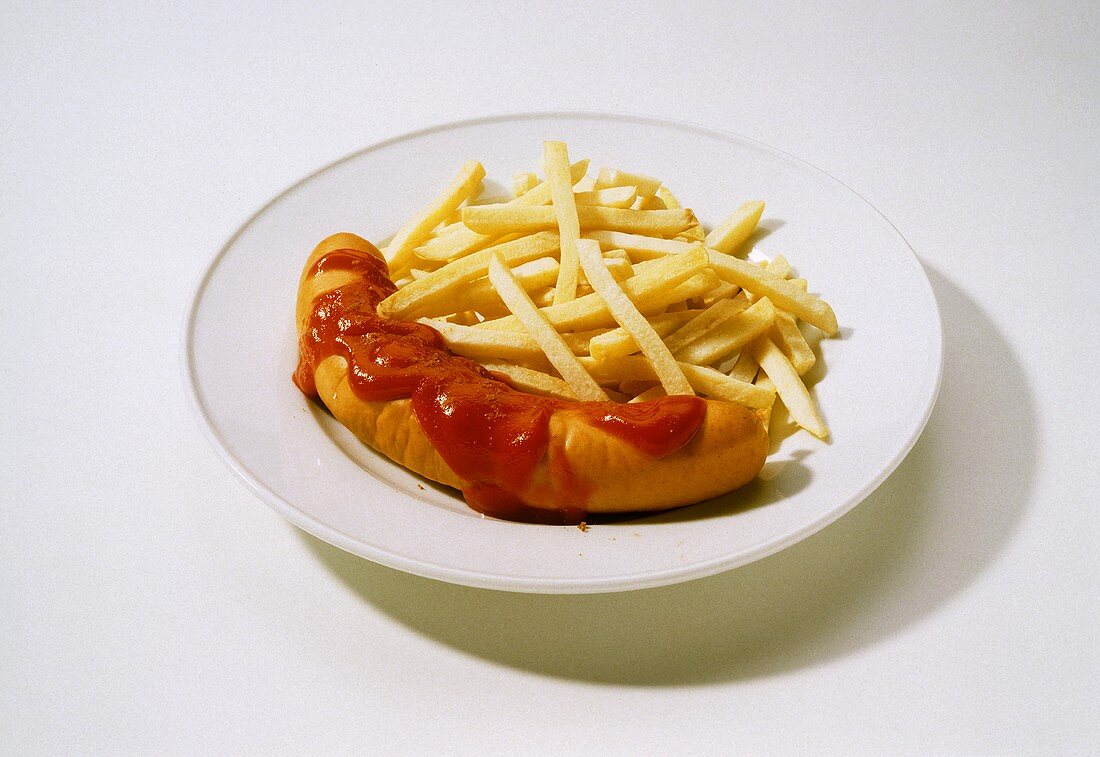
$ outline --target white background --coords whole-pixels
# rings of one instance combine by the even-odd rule
[[[1099,746],[1100,664],[1097,294],[1100,188],[1100,17],[1095,4],[720,4],[636,2],[629,4],[325,5],[310,13],[260,4],[3,4],[0,17],[0,247],[3,257],[0,452],[0,748],[3,753],[634,752],[1090,754]],[[838,523],[785,552],[715,578],[656,590],[597,596],[526,596],[455,587],[377,567],[298,532],[252,496],[210,449],[185,401],[179,370],[180,327],[195,282],[218,248],[265,201],[312,170],[375,141],[446,121],[510,112],[558,109],[612,110],[686,120],[760,139],[820,166],[863,194],[900,228],[924,263],[945,319],[946,367],[940,400],[921,442],[883,487]]]

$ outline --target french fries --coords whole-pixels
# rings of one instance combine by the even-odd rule
[[[513,178],[513,195],[518,198],[536,186],[540,182],[534,172],[521,172],[515,174]]]
[[[623,328],[604,331],[592,337],[589,344],[590,354],[598,360],[603,361],[626,356],[639,351],[639,347],[631,334]],[[648,320],[649,324],[660,337],[664,338],[695,317],[700,311],[683,310],[651,316]]]
[[[665,343],[610,274],[602,259],[598,243],[591,240],[585,240],[577,245],[581,266],[596,292],[604,302],[616,321],[632,338],[643,354],[649,359],[660,382],[669,395],[695,393]]]
[[[470,198],[475,190],[480,187],[486,171],[478,161],[468,161],[444,192],[417,216],[412,219],[398,231],[384,251],[391,271],[396,273],[407,267],[412,258],[415,247],[429,236],[432,230],[451,214],[456,211],[461,203]]]
[[[678,233],[694,225],[696,221],[694,214],[689,210],[639,210],[586,205],[575,207],[580,229],[601,229],[653,235],[670,235]],[[554,228],[559,224],[555,208],[549,207],[486,205],[464,207],[461,212],[462,222],[473,231],[487,235],[511,233],[527,233]]]
[[[768,331],[774,321],[776,310],[768,298],[763,298],[743,311],[732,315],[711,328],[706,335],[689,342],[675,353],[677,358],[693,364],[708,365],[718,362]]]
[[[426,260],[444,261],[452,260],[488,246],[496,241],[503,241],[496,237],[477,233],[458,221],[454,225],[446,227],[434,237],[415,249],[416,256]],[[520,196],[502,205],[509,206],[521,205],[538,206],[547,204],[551,198],[549,186],[545,181],[537,184]],[[590,161],[582,160],[573,164],[570,168],[571,177],[575,183],[584,178]],[[391,274],[395,270],[391,266]]]
[[[426,307],[434,300],[439,300],[447,297],[467,281],[479,278],[487,274],[489,263],[493,255],[499,255],[510,264],[517,264],[540,258],[557,251],[560,243],[558,235],[550,232],[542,232],[492,247],[448,264],[424,277],[415,280],[382,301],[378,308],[380,314],[395,318],[406,319],[417,313],[418,308]]]
[[[644,197],[650,197],[656,194],[662,183],[659,179],[638,174],[634,174],[607,167],[602,167],[599,172],[595,184],[596,189],[626,186],[634,186],[638,195]]]
[[[705,231],[695,214],[657,178],[606,166],[590,177],[587,158],[571,163],[565,143],[550,141],[543,144],[543,178],[526,170],[513,175],[514,200],[491,203],[476,199],[485,175],[480,163],[468,162],[443,193],[399,231],[385,251],[399,288],[378,305],[380,315],[425,323],[435,329],[454,353],[470,358],[523,391],[564,400],[642,402],[674,394],[696,394],[753,408],[767,425],[775,401],[785,405],[793,422],[824,440],[830,433],[804,379],[818,359],[801,326],[806,323],[830,337],[840,330],[835,313],[780,254],[760,263],[741,258],[764,212],[764,202],[746,201],[716,227]]]
[[[578,399],[585,401],[599,401],[608,399],[607,395],[579,363],[561,336],[553,327],[515,279],[500,253],[496,251],[489,260],[488,276],[502,298],[545,354],[549,361],[568,384]]]
[[[579,205],[599,205],[620,208],[627,208],[633,205],[638,196],[636,187],[630,186],[623,186],[596,190],[580,191],[574,192],[574,200]]]
[[[623,288],[629,298],[647,314],[659,313],[670,304],[696,295],[685,292],[709,289],[714,274],[706,270],[706,255],[702,247],[698,247],[693,253],[657,261],[647,267],[637,266],[635,275],[623,282]],[[570,302],[553,305],[544,309],[544,316],[560,331],[574,331],[615,326],[615,321],[604,301],[597,294],[589,294]],[[519,316],[513,315],[494,321],[485,321],[481,327],[497,329],[514,329],[520,326]],[[691,284],[688,289],[680,288]]]
[[[518,389],[536,394],[567,400],[578,400],[577,396],[573,391],[568,382],[544,372],[509,363],[488,360],[482,362],[483,367],[495,373],[502,374]]]
[[[778,275],[771,273],[748,261],[712,250],[710,254],[710,265],[720,278],[758,295],[770,298],[775,304],[820,329],[827,335],[832,336],[838,332],[839,326],[831,307],[824,301],[801,290],[798,285]]]

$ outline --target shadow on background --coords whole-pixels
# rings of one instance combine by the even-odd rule
[[[1036,463],[1037,437],[1035,406],[1020,361],[997,328],[967,295],[938,272],[928,269],[945,327],[946,364],[940,399],[922,438],[896,472],[860,506],[821,532],[769,558],[714,577],[658,589],[599,595],[525,595],[460,587],[405,574],[353,556],[303,533],[301,537],[324,565],[368,603],[421,634],[485,660],[549,676],[628,685],[693,685],[764,676],[819,663],[895,635],[952,599],[987,568],[1007,544],[1028,503]]]

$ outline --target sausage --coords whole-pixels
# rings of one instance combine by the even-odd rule
[[[309,256],[300,279],[296,310],[301,361],[293,379],[306,394],[316,398],[364,443],[421,476],[462,491],[471,507],[485,514],[515,520],[550,523],[577,523],[593,514],[658,511],[690,504],[731,491],[752,480],[764,464],[769,440],[759,413],[735,403],[691,397],[668,397],[636,404],[569,402],[522,393],[472,361],[450,354],[438,333],[424,324],[396,321],[377,314],[376,304],[395,290],[381,253],[368,240],[343,232],[324,239]]]

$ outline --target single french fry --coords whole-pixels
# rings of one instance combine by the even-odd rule
[[[782,255],[777,255],[766,263],[765,270],[783,278],[788,278],[792,275],[793,270],[788,260]]]
[[[605,266],[611,275],[616,281],[621,282],[634,275],[634,271],[633,267],[628,259],[624,257],[620,258],[610,257],[603,258]]]
[[[435,228],[479,187],[485,175],[484,167],[478,161],[468,161],[461,169],[459,173],[448,186],[430,205],[409,221],[398,231],[384,251],[391,272],[397,273],[408,267],[413,258],[413,252],[416,247],[427,239]]]
[[[656,196],[662,199],[667,209],[678,209],[683,207],[682,203],[679,200],[666,186],[662,185],[656,190]]]
[[[624,186],[635,186],[639,196],[653,196],[661,186],[661,180],[638,174],[630,173],[606,167],[601,167],[596,180],[596,189]]]
[[[539,182],[537,175],[532,172],[523,172],[514,174],[513,181],[513,195],[517,198],[534,188]]]
[[[654,195],[648,196],[638,196],[630,207],[637,210],[664,210],[668,209],[663,200]]]
[[[406,320],[419,314],[419,308],[428,308],[435,301],[448,299],[458,287],[486,275],[491,255],[499,254],[509,265],[516,265],[545,256],[557,251],[559,243],[558,235],[552,232],[542,232],[485,249],[454,261],[419,279],[413,281],[379,303],[378,312],[383,315]]]
[[[461,222],[461,216],[460,212],[462,207],[474,204],[479,201],[486,202],[482,197],[485,188],[484,181],[480,181],[474,188],[459,207],[450,212],[437,229],[444,228],[449,225]]]
[[[580,227],[584,229],[602,229],[658,235],[669,235],[678,233],[697,222],[691,210],[655,210],[645,211],[597,206],[578,206],[576,210]],[[462,208],[462,218],[467,227],[478,233],[489,235],[513,232],[530,232],[554,228],[558,225],[554,207],[513,206],[502,205],[482,205]]]
[[[416,248],[416,256],[426,260],[453,260],[494,244],[501,235],[484,235],[471,230],[463,224],[457,224],[452,232],[450,226],[440,234]],[[547,182],[541,182],[522,195],[508,202],[490,206],[493,207],[534,206],[543,206],[550,202],[550,191]],[[570,168],[571,177],[575,183],[583,178],[589,164],[588,159],[575,162]]]
[[[704,242],[706,236],[701,226],[697,224],[676,235],[678,239],[691,242]],[[657,191],[657,197],[661,198],[668,209],[678,209],[684,207],[678,199],[668,188],[662,185]]]
[[[755,380],[755,385],[773,393],[774,397],[776,393],[774,384],[763,371],[758,370],[758,374]],[[760,410],[762,422],[766,431],[770,431],[770,424],[775,404],[775,401],[767,407]]]
[[[791,363],[777,346],[768,337],[762,337],[753,344],[753,355],[764,372],[774,385],[779,397],[783,402],[792,419],[800,426],[821,439],[827,438],[829,431],[819,412],[813,399]]]
[[[461,208],[460,206],[444,224],[434,230],[430,238],[421,245],[417,247],[418,257],[423,260],[432,258],[423,258],[419,253],[425,246],[441,244],[446,238],[459,233],[467,227],[461,222]]]
[[[554,287],[550,286],[534,290],[529,293],[531,298],[535,305],[541,309],[549,306],[553,303]]]
[[[526,392],[568,400],[574,400],[578,399],[575,393],[567,382],[557,377],[522,366],[498,361],[487,360],[481,362],[482,366],[492,372],[502,375],[513,388]]]
[[[596,189],[595,184],[595,178],[589,175],[585,175],[575,182],[573,186],[575,193],[594,191]]]
[[[584,232],[583,237],[597,241],[603,249],[624,248],[633,261],[649,260],[674,254],[682,254],[691,250],[697,245],[685,241],[664,239],[617,231],[598,230]]]
[[[609,398],[596,382],[582,367],[565,342],[515,279],[499,252],[491,255],[488,272],[489,278],[500,295],[533,339],[537,342],[549,361],[568,384],[579,399],[587,401],[605,401]]]
[[[762,269],[754,263],[729,255],[710,250],[710,265],[720,278],[741,287],[758,296],[770,298],[776,306],[793,314],[818,328],[828,335],[835,335],[839,329],[835,314],[826,302],[801,290],[797,284]]]
[[[418,247],[414,252],[415,256],[420,259],[446,262],[459,258],[490,246],[502,239],[504,235],[482,235],[472,231],[461,222],[461,208],[458,222],[444,228],[441,232]]]
[[[741,381],[708,367],[691,364],[682,364],[685,375],[698,392],[714,398],[742,404],[755,409],[770,407],[774,403],[775,393],[751,383]]]
[[[661,338],[613,278],[605,266],[598,243],[592,240],[581,240],[576,244],[579,260],[588,280],[613,316],[616,322],[631,335],[641,351],[650,361],[660,381],[669,395],[693,395],[694,391]]]
[[[589,347],[590,354],[598,360],[608,360],[629,355],[638,352],[639,348],[631,335],[623,328],[619,327],[592,338]],[[659,336],[664,337],[670,334],[699,314],[691,311],[680,311],[650,316],[649,322]]]
[[[579,205],[604,206],[608,207],[625,208],[631,207],[637,197],[637,188],[632,186],[624,186],[597,190],[574,192],[575,203]]]
[[[705,233],[703,229],[700,225],[696,224],[688,228],[676,235],[675,239],[681,240],[693,243],[696,242],[705,242]]]
[[[770,333],[771,340],[777,345],[792,364],[799,376],[805,375],[816,363],[816,355],[805,339],[792,315],[783,311],[778,311]]]
[[[671,289],[659,289],[639,304],[639,308],[648,314],[656,314],[669,311],[672,307],[687,307],[687,302],[711,290],[720,283],[714,272],[708,269],[704,270]]]
[[[630,260],[628,255],[624,249],[616,249],[607,249],[603,250],[603,257],[606,259],[618,258],[629,262]]]
[[[552,209],[560,238],[560,264],[553,304],[565,303],[576,298],[578,278],[578,265],[576,244],[580,234],[577,206],[572,189],[567,148],[563,142],[548,141],[543,144],[543,165],[551,195]]]
[[[705,335],[693,341],[674,353],[677,359],[699,365],[709,365],[719,361],[766,332],[773,324],[776,310],[769,299],[763,298],[745,310],[727,318],[715,326]]]
[[[764,209],[764,202],[751,201],[744,203],[730,216],[706,236],[705,242],[708,248],[725,253],[731,253],[747,240],[755,229]]]
[[[635,403],[649,401],[666,396],[664,389],[660,384],[658,384],[638,394],[628,401],[631,403]]]
[[[544,355],[538,343],[526,333],[521,331],[488,331],[429,318],[420,318],[419,322],[432,327],[440,333],[449,350],[456,354],[476,360],[502,360],[526,362],[536,361]]]

